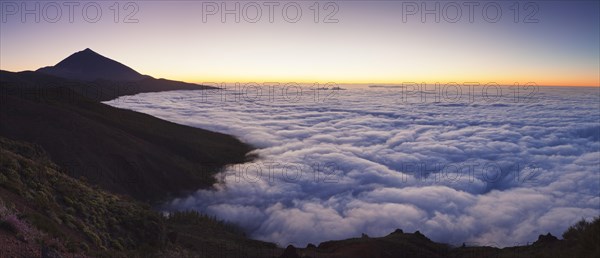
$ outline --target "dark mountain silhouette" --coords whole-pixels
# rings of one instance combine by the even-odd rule
[[[15,73],[4,71],[0,71],[3,81],[17,84],[34,85],[39,88],[50,88],[63,87],[71,89],[80,95],[96,101],[104,101],[111,100],[124,95],[132,95],[140,93],[176,90],[193,90],[214,89],[218,88],[208,86],[165,79],[156,79],[147,75],[143,75],[132,69],[118,62],[103,56],[88,48],[82,51],[75,53],[53,66],[41,68],[35,72],[27,71]]]
[[[74,53],[54,66],[45,67],[37,70],[39,72],[69,79],[88,81],[98,80],[99,79],[121,81],[138,81],[148,77],[141,74],[131,68],[111,59],[105,57],[88,48],[84,50]]]
[[[113,192],[130,195],[140,200],[149,200],[156,201],[168,196],[209,186],[214,182],[213,175],[226,164],[238,163],[247,160],[246,154],[253,148],[231,136],[168,122],[142,113],[111,107],[80,94],[79,90],[87,89],[91,86],[84,82],[68,80],[35,72],[12,73],[3,71],[0,75],[0,135],[12,139],[36,144],[44,148],[50,156],[65,172],[75,178],[84,177],[90,182]]]
[[[172,90],[193,90],[218,89],[213,87],[183,82],[164,79],[156,79],[149,77],[134,82],[102,80],[90,81],[84,81],[72,80],[42,73],[29,71],[17,72],[0,71],[0,78],[2,82],[11,84],[13,90],[29,89],[34,88],[42,93],[46,90],[61,88],[67,88],[80,95],[95,101],[106,101],[114,99],[121,96],[130,95],[134,95],[139,93],[169,91]],[[19,89],[19,85],[25,86]]]
[[[227,164],[244,162],[247,154],[252,148],[231,136],[176,124],[155,118],[148,115],[112,107],[98,102],[138,93],[177,90],[200,90],[213,88],[200,85],[163,79],[157,79],[141,74],[122,64],[98,54],[89,48],[68,57],[53,67],[42,68],[37,71],[14,72],[0,71],[0,135],[8,138],[37,144],[44,148],[58,165],[67,173],[75,178],[84,177],[90,182],[113,192],[129,195],[143,201],[154,201],[186,191],[209,186],[214,182],[213,174]]]

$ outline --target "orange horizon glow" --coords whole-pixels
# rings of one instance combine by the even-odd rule
[[[415,79],[379,80],[371,80],[367,79],[350,81],[346,80],[339,80],[324,78],[314,78],[309,79],[296,77],[292,78],[280,78],[276,77],[268,78],[235,78],[229,77],[225,78],[213,77],[206,77],[201,79],[193,77],[183,77],[178,79],[160,76],[156,78],[162,78],[175,80],[179,80],[192,83],[203,84],[211,83],[215,84],[219,84],[223,83],[229,86],[233,86],[237,83],[241,84],[256,83],[263,85],[272,85],[276,83],[282,84],[295,83],[306,85],[318,84],[322,85],[330,83],[334,83],[338,85],[399,85],[411,83],[431,85],[438,84],[442,86],[449,84],[484,86],[487,84],[496,84],[500,86],[531,85],[550,87],[600,87],[600,80],[575,80],[577,81],[561,80],[554,81],[542,80],[537,81],[533,80],[515,79],[516,80],[507,79],[485,79],[475,80],[472,78],[462,80],[457,78],[449,79]]]
[[[533,85],[543,87],[600,87],[600,83],[597,82],[593,83],[582,82],[574,83],[554,83],[548,82],[540,83],[533,81],[525,82],[505,80],[487,80],[483,81],[463,80],[430,80],[426,81],[412,80],[405,80],[393,82],[385,81],[371,81],[367,80],[363,81],[347,81],[325,80],[288,79],[272,80],[256,79],[240,80],[206,79],[202,80],[194,79],[189,80],[183,79],[181,81],[199,84],[224,84],[228,86],[233,86],[240,83],[241,85],[255,83],[262,85],[267,85],[271,86],[278,83],[278,84],[283,85],[290,83],[295,83],[303,85],[310,85],[317,84],[322,86],[326,84],[345,85],[355,85],[359,86],[372,85],[400,85],[404,84],[415,83],[420,85],[424,84],[429,86],[438,85],[444,86],[445,85],[452,84],[476,86],[484,86],[487,84],[495,84],[502,87]],[[472,85],[475,83],[479,83],[479,85]],[[164,78],[168,80],[173,78]]]
[[[316,84],[323,85],[332,83],[338,85],[355,85],[359,86],[370,85],[399,85],[411,83],[430,85],[439,85],[443,86],[449,84],[484,86],[487,84],[496,84],[500,86],[506,87],[518,85],[534,85],[544,87],[600,87],[600,79],[580,80],[571,81],[566,79],[559,79],[554,81],[548,80],[528,80],[521,77],[513,80],[509,79],[483,79],[475,80],[476,76],[461,80],[462,79],[454,77],[451,79],[425,79],[421,78],[415,79],[407,78],[409,79],[386,80],[366,79],[352,80],[354,81],[329,79],[325,77],[309,77],[310,79],[295,77],[286,78],[273,76],[269,78],[233,76],[218,77],[214,76],[206,76],[201,79],[195,76],[170,76],[168,72],[162,73],[158,75],[147,73],[139,72],[153,77],[199,84],[225,84],[228,86],[233,86],[237,83],[242,84],[257,83],[261,85],[274,85],[278,84],[283,85],[290,83],[295,83],[303,85],[311,85]],[[2,67],[0,70],[4,70],[12,72],[34,71],[39,68],[19,70],[7,70]]]

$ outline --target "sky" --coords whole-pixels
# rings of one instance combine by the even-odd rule
[[[491,82],[510,85],[534,82],[539,85],[580,86],[600,86],[600,7],[598,1],[545,1],[523,2],[503,1],[459,2],[437,1],[418,2],[402,1],[347,1],[343,2],[311,1],[284,2],[214,1],[168,1],[126,2],[106,1],[90,2],[4,1],[0,3],[0,69],[12,71],[32,70],[55,64],[75,52],[88,48],[131,67],[141,73],[156,77],[195,82],[283,82],[390,83],[417,82],[421,83],[476,82],[483,84]]]

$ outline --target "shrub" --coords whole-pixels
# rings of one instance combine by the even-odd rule
[[[221,220],[219,220],[214,216],[207,215],[194,210],[188,210],[186,211],[179,211],[173,212],[168,215],[168,221],[176,224],[193,225],[212,226],[220,228],[228,232],[238,235],[244,235],[243,229],[236,224]]]
[[[564,239],[571,242],[576,245],[577,249],[576,247],[578,257],[600,257],[600,247],[597,242],[600,242],[600,216],[595,218],[591,221],[587,221],[583,219],[578,222],[567,229],[563,234]]]
[[[565,240],[572,241],[577,241],[585,230],[591,223],[585,220],[586,219],[582,219],[576,223],[568,228],[562,235]]]
[[[9,231],[22,236],[25,240],[30,240],[32,239],[34,235],[34,231],[33,230],[26,222],[21,220],[16,214],[12,213],[5,216],[0,219],[0,223],[4,229],[9,230]]]
[[[0,229],[1,229],[5,230],[14,234],[17,234],[18,232],[18,230],[14,227],[15,226],[7,221],[1,220],[0,223]]]
[[[36,213],[33,213],[28,215],[28,219],[31,223],[34,226],[38,229],[47,233],[55,237],[62,237],[64,234],[60,231],[58,227],[54,221],[48,218]]]

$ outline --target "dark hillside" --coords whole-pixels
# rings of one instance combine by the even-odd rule
[[[60,172],[60,168],[52,162],[43,149],[36,145],[9,140],[0,136],[0,257],[178,257],[266,257],[260,254],[276,252],[275,245],[268,243],[248,239],[231,225],[196,212],[182,212],[173,214],[170,218],[166,218],[146,205],[127,197],[109,193],[80,180],[72,178]]]
[[[3,73],[8,77],[1,76],[0,93],[0,135],[12,139],[39,144],[48,152],[54,162],[63,168],[65,172],[76,178],[83,176],[90,182],[111,191],[130,195],[142,200],[158,200],[172,194],[209,186],[214,182],[213,176],[223,165],[247,161],[246,155],[252,148],[231,136],[167,122],[148,115],[112,107],[87,98],[72,90],[74,86],[83,87],[76,82],[63,81],[59,78],[31,73]],[[61,82],[68,82],[71,87],[53,87],[41,88],[34,85],[60,85]]]

